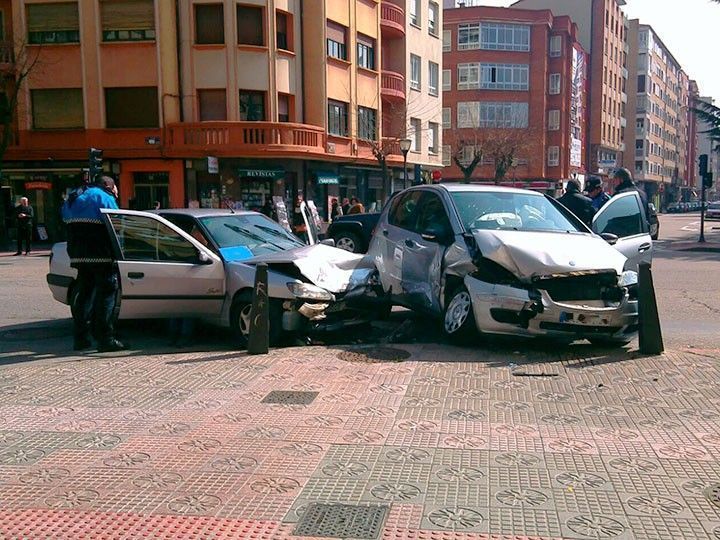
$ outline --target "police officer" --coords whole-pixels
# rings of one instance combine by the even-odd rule
[[[68,228],[68,252],[72,266],[78,270],[76,285],[77,296],[73,312],[74,326],[74,350],[83,350],[91,347],[91,330],[97,341],[98,351],[103,352],[124,350],[126,347],[114,337],[113,319],[118,287],[118,279],[110,236],[105,224],[101,209],[117,209],[117,188],[113,179],[103,175],[96,182],[73,193],[63,207],[63,218]]]

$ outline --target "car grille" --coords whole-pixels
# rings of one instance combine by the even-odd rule
[[[540,328],[544,330],[563,332],[585,335],[612,335],[620,331],[622,327],[596,326],[591,326],[562,323],[549,322],[545,321],[540,323]]]
[[[549,276],[543,276],[535,279],[533,283],[538,289],[545,290],[555,302],[569,301],[588,301],[593,300],[618,301],[622,300],[625,291],[617,285],[617,274],[613,271],[594,271],[592,272],[581,272]]]

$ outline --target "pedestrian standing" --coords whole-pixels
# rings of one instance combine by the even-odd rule
[[[644,190],[635,183],[629,170],[625,168],[619,168],[614,173],[613,178],[620,181],[615,190],[615,195],[634,191],[637,192],[641,200],[643,208],[645,221],[647,222],[649,228],[649,218],[650,214],[647,196]]]
[[[610,196],[604,191],[602,180],[599,176],[590,176],[586,184],[586,190],[587,196],[591,198],[593,207],[596,212],[602,208],[606,202],[610,200]]]
[[[72,194],[63,207],[63,217],[68,229],[68,250],[71,266],[77,269],[78,274],[75,285],[76,297],[73,313],[74,325],[74,350],[83,350],[91,347],[91,332],[97,340],[98,351],[105,352],[124,350],[126,346],[115,338],[113,322],[116,297],[119,286],[114,254],[110,236],[101,209],[117,209],[117,188],[112,178],[103,176],[93,184]]]
[[[340,206],[337,198],[333,198],[331,204],[331,212],[330,217],[332,222],[333,221],[338,217],[343,215],[343,211],[341,206]]]
[[[25,256],[31,251],[31,245],[34,214],[34,210],[27,197],[21,197],[19,205],[15,208],[15,212],[17,227],[17,251],[14,255],[21,255],[23,242],[25,246]]]
[[[357,214],[361,214],[365,213],[365,209],[362,203],[355,197],[350,198],[350,207],[347,213],[349,215]]]
[[[557,200],[569,210],[585,224],[591,226],[595,211],[592,205],[592,200],[582,194],[580,184],[577,179],[569,179],[567,185],[566,190],[564,195]]]
[[[342,204],[341,206],[342,214],[344,215],[348,215],[350,207],[350,200],[347,198],[343,198]]]

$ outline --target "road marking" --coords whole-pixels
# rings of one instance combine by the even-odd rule
[[[699,232],[700,222],[701,221],[694,221],[682,227],[681,230],[691,232]]]

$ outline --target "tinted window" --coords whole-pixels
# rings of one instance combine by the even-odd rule
[[[645,232],[644,221],[638,201],[637,197],[633,196],[627,196],[621,198],[612,200],[604,207],[604,211],[596,218],[595,225],[595,229],[598,234],[609,233],[613,234],[621,238],[640,234]]]
[[[389,215],[388,222],[392,225],[410,230],[414,230],[416,225],[417,215],[416,210],[423,191],[417,190],[406,193],[399,197],[397,201],[394,205]]]
[[[109,217],[119,243],[120,249],[125,260],[140,261],[154,261],[194,263],[198,261],[198,253],[195,247],[179,234],[161,222],[149,217],[130,215],[110,215]]]
[[[431,225],[436,228],[440,228],[444,231],[450,231],[451,227],[449,221],[445,208],[439,196],[433,193],[427,192],[422,194],[420,201],[416,226],[416,231],[421,234],[426,231]]]

